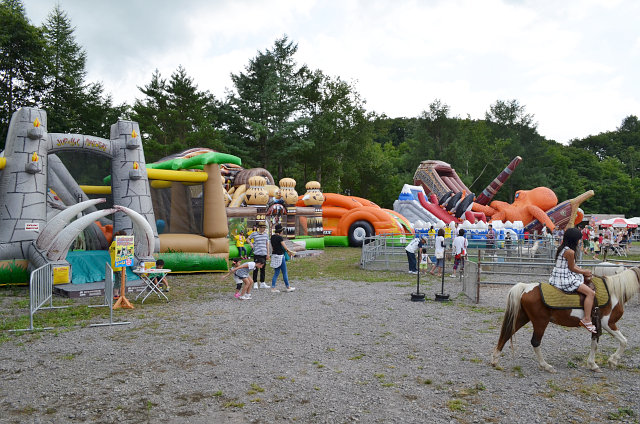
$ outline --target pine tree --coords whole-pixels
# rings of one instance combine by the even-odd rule
[[[265,168],[276,167],[278,179],[284,176],[284,168],[288,161],[300,149],[301,133],[308,121],[308,117],[301,114],[304,108],[303,89],[308,82],[306,78],[309,74],[308,68],[304,66],[298,67],[294,59],[298,46],[284,37],[275,41],[273,49],[260,52],[251,60],[243,73],[231,75],[236,92],[229,95],[227,101],[228,110],[231,116],[227,118],[231,131],[236,133],[251,153],[256,164]]]
[[[46,93],[42,101],[42,105],[47,111],[50,124],[49,130],[55,132],[81,132],[81,115],[85,98],[84,93],[84,81],[86,74],[86,52],[75,42],[74,29],[67,14],[57,4],[49,14],[42,28],[43,33],[47,42],[47,64]]]
[[[30,23],[26,16],[22,2],[18,0],[3,0],[0,5],[0,147],[4,146],[10,118],[16,109],[23,106],[38,106],[44,86],[44,58],[43,53],[45,45],[45,41],[40,31]]]
[[[139,123],[145,148],[149,161],[159,159],[170,154],[186,149],[196,147],[206,147],[221,151],[222,146],[218,115],[219,106],[212,95],[208,91],[200,92],[183,67],[179,67],[172,75],[168,83],[157,70],[153,73],[151,81],[147,86],[139,88],[146,97],[142,99],[136,99],[131,118]]]

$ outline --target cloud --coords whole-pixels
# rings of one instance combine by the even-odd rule
[[[76,31],[77,41],[87,49],[89,80],[101,80],[117,101],[131,102],[142,94],[135,88],[148,83],[155,68],[168,78],[181,64],[202,90],[209,90],[220,99],[231,84],[230,73],[239,73],[257,53],[271,47],[276,39],[286,34],[299,45],[297,62],[353,83],[371,110],[391,116],[418,116],[436,97],[450,106],[452,114],[480,119],[496,100],[517,99],[537,120],[542,135],[564,142],[576,137],[615,129],[626,115],[640,113],[636,99],[640,98],[635,72],[639,67],[640,40],[635,30],[640,4],[632,1],[518,1],[504,0],[398,1],[391,3],[382,0],[304,1],[287,0],[261,1],[130,1],[88,2],[80,0],[60,0],[61,7],[68,12]],[[24,0],[28,16],[38,25],[52,4],[47,0]]]

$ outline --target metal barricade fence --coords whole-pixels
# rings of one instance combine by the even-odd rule
[[[33,320],[34,315],[38,310],[47,309],[54,309],[65,308],[68,306],[53,306],[52,297],[53,299],[53,268],[49,263],[33,271],[30,276],[29,288],[30,306],[29,310],[30,320],[30,326],[26,329],[9,330],[12,331],[31,331],[35,330]],[[45,330],[52,329],[52,327],[38,328]],[[50,306],[44,307],[43,306],[48,301]]]
[[[49,309],[58,309],[67,308],[70,306],[53,306],[53,268],[50,263],[35,270],[31,273],[29,286],[30,308],[30,327],[25,329],[17,329],[8,331],[31,331],[35,330],[33,322],[34,315],[38,310]],[[104,301],[104,304],[98,305],[89,305],[89,307],[102,307],[107,306],[110,310],[110,319],[108,323],[94,324],[90,325],[91,327],[124,324],[128,324],[131,322],[113,322],[113,272],[109,264],[106,264]],[[42,327],[38,330],[48,330],[53,329],[53,327]],[[49,306],[45,307],[42,306],[49,301]]]
[[[366,270],[377,270],[404,271],[408,270],[408,262],[405,247],[412,238],[412,236],[406,236],[402,234],[383,234],[365,238],[362,248],[360,267]]]

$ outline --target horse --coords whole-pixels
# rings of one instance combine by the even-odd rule
[[[500,354],[504,346],[522,326],[531,321],[533,326],[533,332],[531,343],[540,368],[551,373],[556,373],[555,369],[544,360],[540,346],[543,335],[549,322],[568,327],[578,327],[580,319],[584,317],[584,311],[580,309],[551,309],[542,302],[542,294],[538,283],[518,283],[511,288],[507,297],[507,304],[498,342],[493,352],[491,364],[497,366]],[[610,301],[606,306],[600,308],[601,323],[603,328],[619,342],[619,348],[607,359],[610,367],[617,366],[622,355],[627,345],[627,340],[618,328],[617,323],[621,318],[624,312],[624,304],[640,291],[640,267],[634,267],[617,274],[603,277],[609,291]],[[593,334],[591,344],[591,348],[587,361],[587,365],[593,372],[602,372],[595,362],[595,355],[597,350],[599,337]]]
[[[612,275],[617,274],[621,272],[625,269],[623,265],[621,265],[609,262],[602,262],[594,267],[593,271],[593,275],[600,277]]]

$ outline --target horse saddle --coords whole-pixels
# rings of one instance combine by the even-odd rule
[[[579,309],[583,308],[584,300],[585,296],[576,292],[568,294],[548,283],[541,282],[540,287],[542,295],[542,302],[548,307],[554,309]],[[607,286],[601,278],[593,276],[592,279],[593,286],[591,288],[595,290],[596,294],[594,304],[602,308],[609,303],[610,298]]]

